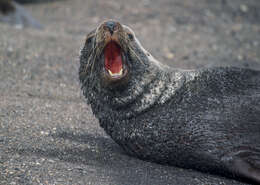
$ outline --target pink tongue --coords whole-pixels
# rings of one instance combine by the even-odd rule
[[[105,60],[105,68],[113,73],[119,73],[122,68],[122,62],[121,49],[119,45],[115,42],[111,41],[112,42],[108,43],[106,47],[104,52]]]

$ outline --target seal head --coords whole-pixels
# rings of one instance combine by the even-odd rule
[[[104,23],[99,26],[96,30],[91,32],[87,37],[85,45],[86,49],[90,51],[89,54],[86,68],[80,72],[80,76],[90,73],[91,75],[95,75],[96,71],[98,71],[99,76],[101,79],[102,85],[111,88],[121,86],[127,83],[129,79],[129,67],[131,66],[131,62],[128,57],[129,50],[130,48],[128,47],[133,38],[133,32],[125,27],[124,27],[119,23],[111,20]]]

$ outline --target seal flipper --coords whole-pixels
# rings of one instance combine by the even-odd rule
[[[222,160],[227,167],[232,173],[234,176],[238,177],[242,177],[243,179],[248,180],[251,182],[255,184],[259,184],[260,185],[260,150],[250,148],[246,148],[244,147],[237,150],[234,152],[229,153],[229,154],[222,157]]]

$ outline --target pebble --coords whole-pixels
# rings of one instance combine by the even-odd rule
[[[247,5],[243,4],[240,5],[240,10],[245,13],[247,13],[249,9]]]
[[[233,31],[237,32],[241,30],[243,28],[242,24],[235,24],[231,27],[232,31]]]
[[[253,46],[257,47],[258,45],[259,47],[259,42],[257,41],[253,41]]]
[[[173,59],[175,56],[173,52],[171,52],[169,48],[165,47],[164,50],[164,52],[167,58],[169,59]]]
[[[45,135],[45,136],[49,135],[49,132],[47,131],[41,131],[40,133],[41,135]]]
[[[238,55],[237,57],[239,61],[240,59],[240,61],[244,59],[245,58],[241,55]]]

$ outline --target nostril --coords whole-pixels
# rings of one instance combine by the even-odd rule
[[[109,30],[112,35],[116,24],[114,21],[107,21],[105,24],[106,26]]]

